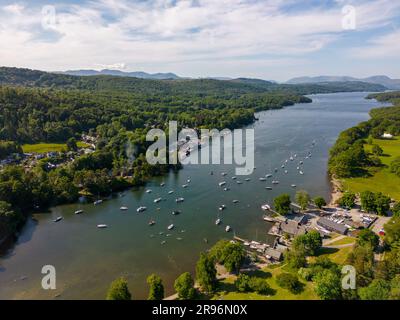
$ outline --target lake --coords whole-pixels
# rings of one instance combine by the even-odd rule
[[[143,188],[127,191],[121,196],[117,195],[97,206],[90,204],[65,205],[53,208],[49,213],[35,214],[27,223],[21,232],[16,244],[0,258],[0,299],[104,299],[111,281],[120,276],[126,277],[134,299],[144,299],[147,295],[146,277],[153,272],[162,276],[167,294],[173,293],[173,282],[178,275],[186,271],[193,272],[200,252],[206,250],[220,238],[231,238],[235,234],[243,238],[261,241],[272,241],[267,234],[270,224],[262,220],[261,204],[272,203],[274,197],[285,192],[294,196],[296,190],[305,189],[313,197],[319,195],[329,199],[330,185],[327,173],[328,152],[341,131],[369,118],[368,111],[384,104],[364,99],[367,93],[338,93],[330,94],[312,95],[313,104],[299,104],[279,110],[261,112],[256,115],[260,119],[248,128],[255,128],[255,169],[248,182],[245,176],[237,177],[244,183],[238,184],[230,178],[234,175],[234,165],[188,165],[178,173],[154,179]],[[44,265],[54,265],[57,273],[57,290],[43,290],[41,286],[41,270]],[[271,178],[264,182],[258,180],[275,169],[279,168],[273,179],[281,181],[270,190],[266,190],[264,186],[271,186]],[[224,179],[231,190],[225,192],[217,184]],[[295,161],[288,161],[285,169],[280,168],[283,162],[296,154]],[[303,175],[296,169],[300,160],[305,161],[302,167]],[[142,213],[135,212],[138,206],[146,206],[147,210]],[[108,224],[108,229],[98,229],[96,224]],[[183,196],[186,201],[177,204],[174,199]],[[52,220],[61,215],[64,219],[56,224]],[[214,225],[218,216],[224,222],[219,226]],[[232,226],[232,232],[225,233],[225,225]],[[217,208],[226,203],[227,209],[221,212]],[[180,215],[171,215],[172,210],[182,210]],[[160,203],[153,203],[158,196],[164,198]],[[153,226],[147,225],[151,218],[157,223]],[[182,188],[188,179],[192,180],[187,188]],[[172,223],[176,226],[169,232],[167,226]],[[83,214],[75,215],[77,209],[85,210]],[[120,206],[127,206],[130,210],[120,211]],[[308,159],[304,159],[311,150],[312,156]],[[227,172],[227,177],[221,177],[221,172]],[[232,204],[233,199],[240,200],[237,204]],[[153,193],[145,193],[148,188]],[[160,182],[166,182],[162,188]],[[296,184],[296,189],[290,186]]]

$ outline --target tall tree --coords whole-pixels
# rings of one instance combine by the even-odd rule
[[[196,291],[194,287],[194,281],[190,273],[186,272],[182,274],[175,280],[174,284],[174,288],[178,294],[178,298],[182,300],[187,300],[194,299],[195,295],[196,295]]]
[[[216,276],[217,272],[215,267],[214,262],[206,253],[201,253],[198,261],[196,267],[196,278],[202,290],[206,292],[213,292],[216,287]]]
[[[310,203],[310,198],[309,194],[305,191],[303,190],[299,190],[301,191],[297,191],[296,194],[295,198],[297,203],[301,208],[301,210],[305,210],[307,208],[309,201]]]
[[[129,291],[127,282],[124,278],[121,278],[117,279],[112,282],[108,291],[106,299],[109,300],[131,300],[132,297],[130,291]]]
[[[155,274],[151,274],[147,279],[147,282],[149,286],[149,291],[148,300],[162,300],[164,297],[164,287],[161,278]]]
[[[288,194],[281,194],[274,199],[274,205],[275,209],[279,214],[284,215],[288,214],[289,213],[291,209],[290,205],[291,205],[290,195]]]

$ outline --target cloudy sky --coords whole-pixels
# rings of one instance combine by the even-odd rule
[[[92,69],[113,68],[127,71],[174,72],[181,76],[199,77],[216,76],[239,77],[252,77],[283,81],[295,76],[314,75],[341,75],[366,76],[380,74],[400,78],[400,0],[302,0],[162,0],[146,1],[142,0],[60,1],[15,1],[0,0],[0,65],[55,71],[71,69]]]

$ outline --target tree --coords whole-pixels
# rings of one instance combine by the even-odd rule
[[[274,199],[274,205],[275,209],[278,213],[282,215],[286,215],[290,211],[291,207],[290,208],[291,203],[290,196],[289,194],[282,194],[280,195]]]
[[[379,243],[379,237],[374,232],[369,229],[363,229],[358,233],[357,244],[358,244],[362,246],[368,245],[370,246],[375,250]]]
[[[363,210],[367,212],[376,212],[376,200],[375,195],[373,192],[369,191],[363,191],[365,192],[361,192],[360,196],[361,200],[361,205]]]
[[[303,284],[299,281],[297,276],[293,274],[284,272],[276,276],[276,283],[281,287],[290,291],[291,293],[296,294],[300,293],[303,289]]]
[[[326,202],[324,198],[320,196],[319,196],[315,198],[314,199],[314,204],[320,209],[322,209],[322,207],[326,206],[327,203]]]
[[[386,244],[392,247],[396,246],[400,246],[400,217],[395,216],[397,217],[393,217],[384,225],[385,235],[384,240]]]
[[[23,217],[20,213],[19,211],[14,211],[10,203],[4,201],[0,201],[0,232],[2,229],[7,231],[6,232],[10,234],[14,233],[17,229],[18,225],[23,221]]]
[[[147,277],[147,282],[149,286],[149,293],[148,300],[162,300],[164,297],[164,287],[161,278],[155,274],[151,274],[151,275]]]
[[[182,274],[175,280],[174,284],[174,288],[178,294],[178,298],[182,300],[189,300],[194,299],[195,295],[196,295],[196,291],[194,287],[194,281],[190,273],[186,272]]]
[[[390,290],[390,283],[384,280],[380,279],[375,279],[366,287],[360,288],[359,291],[359,295],[362,300],[387,300],[389,296]]]
[[[375,193],[375,207],[376,211],[379,215],[383,215],[386,216],[390,208],[391,199],[390,197],[385,195],[380,192],[379,191],[376,195]]]
[[[237,278],[234,283],[236,288],[239,292],[246,292],[250,291],[250,276],[249,276],[246,274],[239,274]]]
[[[315,230],[312,230],[306,234],[300,235],[296,237],[293,241],[292,247],[296,250],[303,249],[306,255],[315,255],[322,245],[322,238],[320,234],[320,233]]]
[[[224,266],[227,270],[229,272],[238,272],[245,258],[246,254],[241,243],[233,243],[229,242],[225,247],[222,253],[221,259]]]
[[[215,267],[214,262],[206,253],[201,253],[198,261],[196,265],[196,278],[202,290],[206,292],[214,292],[216,285],[216,274],[217,272]]]
[[[372,153],[376,156],[382,156],[383,154],[383,149],[378,145],[374,144],[372,147]]]
[[[78,149],[77,143],[76,139],[72,137],[73,138],[69,138],[66,143],[67,149],[69,151],[77,151]]]
[[[295,249],[294,248],[287,250],[284,254],[284,258],[289,267],[293,269],[298,269],[305,266],[306,264],[306,253],[304,249]]]
[[[389,299],[394,300],[400,300],[400,275],[398,274],[391,280],[390,284],[391,290],[390,289]]]
[[[349,254],[347,258],[346,264],[352,265],[355,268],[357,277],[357,285],[362,286],[367,286],[372,280],[374,276],[374,254],[371,246],[361,246],[357,245]]]
[[[333,300],[341,298],[341,280],[337,273],[330,270],[324,270],[317,274],[314,278],[315,286],[315,290],[319,297],[324,300]]]
[[[393,215],[394,216],[399,217],[400,215],[400,202],[396,202],[391,211],[392,211]]]
[[[117,279],[112,282],[108,291],[106,299],[109,300],[131,300],[131,294],[128,288],[128,286],[127,282],[124,278],[121,278]]]
[[[338,203],[341,207],[349,208],[353,208],[355,205],[356,196],[354,193],[350,192],[345,192],[339,200]]]
[[[296,194],[295,198],[297,203],[301,208],[301,210],[305,210],[307,208],[309,201],[310,203],[310,198],[309,194],[305,191],[303,190],[299,190],[301,191],[297,191]]]

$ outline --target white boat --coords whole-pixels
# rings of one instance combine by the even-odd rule
[[[268,178],[272,177],[272,174],[266,174],[265,177]]]
[[[219,183],[220,188],[221,187],[227,184],[225,183],[227,182],[223,181]]]
[[[144,212],[147,208],[148,207],[142,206],[141,206],[137,208],[137,212]]]
[[[124,206],[120,207],[121,212],[122,211],[125,211],[129,209],[127,208],[129,207]]]
[[[228,174],[224,172],[221,173],[222,176],[226,176]]]
[[[238,180],[235,182],[238,184],[242,184],[242,182]]]
[[[189,185],[186,184],[182,185],[182,188],[187,188],[188,186]]]
[[[175,192],[172,190],[167,193],[169,194],[173,194]]]
[[[98,223],[97,228],[106,228],[109,227],[105,224],[99,224]]]
[[[285,168],[285,165],[282,165],[281,168]]]
[[[222,210],[226,209],[226,207],[223,203],[219,208],[220,211],[224,211]]]
[[[271,209],[270,205],[266,204],[263,204],[261,207],[262,210],[270,210]]]
[[[232,229],[231,228],[228,224],[228,226],[226,226],[225,231],[228,232]]]
[[[264,215],[263,218],[263,220],[270,222],[273,222],[274,220],[272,217]]]
[[[268,186],[264,188],[267,190],[272,190],[272,187]]]
[[[220,221],[222,220],[218,218],[215,222],[216,225],[220,225],[222,221]]]
[[[60,216],[58,217],[57,218],[52,221],[54,222],[58,222],[62,220],[64,218]]]
[[[150,220],[148,224],[149,226],[153,226],[155,223],[155,221],[154,220]]]
[[[179,210],[174,210],[173,212],[172,210],[172,215],[178,215],[182,212]]]
[[[299,166],[295,169],[300,170],[300,167]]]
[[[234,203],[238,203],[240,201],[238,200],[233,200],[232,202]]]
[[[153,190],[149,189],[145,191],[147,192],[145,193],[149,193],[148,194],[153,192],[151,191]]]
[[[296,185],[294,184],[291,185],[292,188],[296,188]]]
[[[191,181],[191,179],[187,179],[187,183],[190,183]]]
[[[304,175],[304,172],[300,170],[299,173],[300,175]]]
[[[259,181],[266,181],[266,178],[262,177],[261,178],[260,176]]]
[[[291,161],[295,160],[294,159],[291,155],[290,160]]]
[[[184,198],[180,197],[181,198],[177,198],[176,201],[178,203],[185,201],[184,200]]]
[[[77,210],[76,209],[75,214],[80,214],[84,212],[83,210]]]
[[[250,181],[250,178],[245,178],[245,181]]]
[[[163,182],[161,183],[160,184],[161,187],[165,186],[165,183]]]
[[[173,223],[172,225],[171,223],[167,228],[168,230],[172,230],[174,227]]]
[[[234,176],[230,179],[235,180],[238,178],[235,176]]]
[[[229,191],[231,189],[227,188],[222,189],[225,191]]]
[[[161,197],[159,198],[154,199],[154,203],[157,203],[161,201],[163,199]]]
[[[278,180],[274,180],[273,182],[272,180],[272,184],[279,184],[279,181]]]
[[[102,203],[104,201],[100,199],[98,200],[97,200],[92,204],[97,205],[98,205]]]
[[[288,172],[288,170],[285,170],[284,173],[287,174]]]
[[[299,164],[302,165],[303,163],[303,161],[300,161]]]

